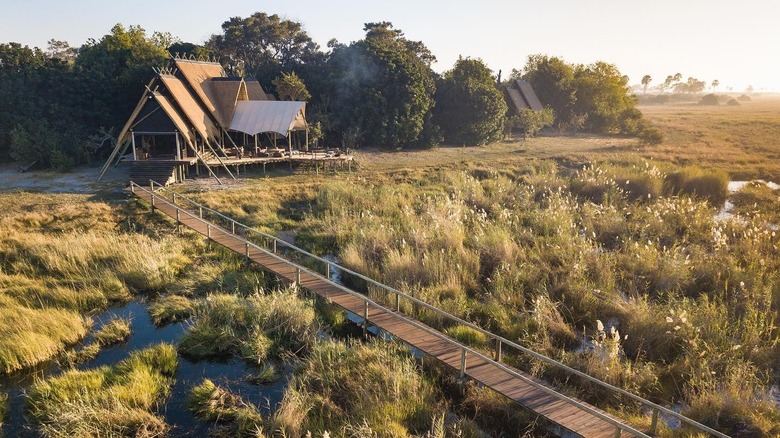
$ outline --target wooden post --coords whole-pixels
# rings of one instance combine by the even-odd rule
[[[273,239],[272,244],[272,252],[275,253],[277,252],[277,240],[275,239]]]
[[[177,202],[177,194],[174,192],[172,196],[172,201],[175,206]],[[178,210],[177,211],[178,213]]]
[[[137,155],[135,141],[135,135],[131,130],[131,140],[133,152],[133,160],[136,161],[137,161]]]
[[[654,408],[651,423],[649,430],[650,435],[655,435],[656,433],[659,414],[659,410],[656,408]]]
[[[368,301],[364,301],[363,325],[363,337],[365,338],[367,337],[368,319]]]
[[[297,266],[296,267],[296,282],[299,287],[301,283],[301,268]]]
[[[249,242],[245,240],[245,254],[248,262],[249,260],[250,262],[250,249]]]
[[[203,211],[202,206],[199,206],[199,216],[202,220],[203,216]]]
[[[155,206],[155,196],[154,192],[151,192],[150,197],[151,195],[151,200],[150,198],[151,204],[151,212],[154,212]]]
[[[177,207],[176,212],[176,218],[177,228],[177,232],[180,232],[180,227],[181,223],[180,218],[180,211]]]
[[[497,338],[495,339],[496,343],[495,356],[495,361],[500,362],[501,362],[502,358],[502,343],[501,339]]]
[[[232,234],[235,234],[236,233],[235,228],[236,223],[235,220],[231,220],[232,230]]]
[[[622,433],[622,430],[618,427],[616,425],[616,430],[614,436],[616,438],[620,438]]]
[[[326,265],[326,277],[329,281],[331,278],[331,267],[330,262],[327,262]]]
[[[396,293],[395,295],[396,299],[396,311],[399,312],[400,312],[400,298],[401,298],[400,294]]]
[[[210,224],[207,223],[207,236],[210,240],[211,236],[211,229]]]
[[[465,379],[466,368],[467,364],[466,360],[467,358],[467,352],[464,347],[463,349],[462,347],[460,374],[460,379],[463,380]]]

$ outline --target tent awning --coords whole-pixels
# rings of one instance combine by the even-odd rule
[[[306,129],[305,110],[306,102],[292,101],[238,101],[231,122],[230,129],[252,135],[265,132],[275,132],[287,137],[289,131]]]

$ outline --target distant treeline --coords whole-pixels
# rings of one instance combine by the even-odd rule
[[[163,66],[171,55],[218,60],[231,75],[256,77],[266,90],[281,99],[309,99],[308,115],[312,137],[328,145],[352,148],[367,145],[394,148],[427,148],[443,142],[460,145],[477,145],[499,140],[515,129],[525,128],[527,134],[554,123],[560,131],[584,131],[646,136],[653,131],[643,120],[626,79],[613,64],[599,62],[589,65],[573,65],[552,56],[530,55],[523,70],[514,70],[510,79],[528,79],[548,109],[541,116],[508,109],[502,85],[481,59],[460,58],[451,70],[439,75],[430,68],[435,57],[423,42],[409,40],[389,22],[365,24],[365,38],[347,45],[331,39],[324,50],[310,38],[299,23],[258,12],[248,18],[234,17],[223,23],[221,32],[201,45],[184,42],[167,33],[147,34],[141,27],[116,25],[109,34],[76,48],[63,41],[50,40],[46,51],[13,43],[0,44],[0,161],[12,160],[60,169],[104,157],[109,150],[112,136],[116,136],[154,74],[152,68]]]

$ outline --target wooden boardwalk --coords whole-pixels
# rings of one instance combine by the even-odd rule
[[[559,434],[563,436],[580,436],[584,437],[649,436],[633,429],[624,422],[586,403],[559,394],[538,379],[481,355],[466,354],[466,349],[456,341],[417,321],[411,321],[408,316],[375,304],[355,292],[349,293],[345,288],[310,270],[285,259],[248,241],[242,236],[205,220],[196,212],[189,211],[157,195],[152,195],[148,190],[139,187],[134,189],[134,194],[181,224],[262,266],[269,271],[321,296],[360,317],[366,315],[369,323],[446,364],[470,378],[498,392],[560,427]]]

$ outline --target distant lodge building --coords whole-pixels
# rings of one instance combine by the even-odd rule
[[[230,166],[237,172],[241,165],[286,161],[292,162],[351,161],[350,157],[331,152],[309,152],[308,127],[305,114],[306,102],[288,101],[276,101],[272,95],[266,94],[259,82],[253,79],[228,77],[220,63],[188,59],[174,58],[170,68],[158,70],[117,138],[117,145],[100,173],[101,177],[113,162],[128,160],[131,164],[130,178],[142,185],[152,180],[164,184],[183,181],[192,170],[198,175],[203,169],[219,181],[217,174],[220,168],[233,178]],[[293,150],[293,132],[301,132],[304,152]],[[276,147],[278,136],[287,138],[283,148]]]
[[[534,111],[542,111],[544,108],[537,96],[531,85],[527,80],[519,79],[511,82],[505,89],[505,93],[508,97],[508,102],[511,103],[510,109],[514,109],[515,112],[519,112],[524,109],[530,109]]]

